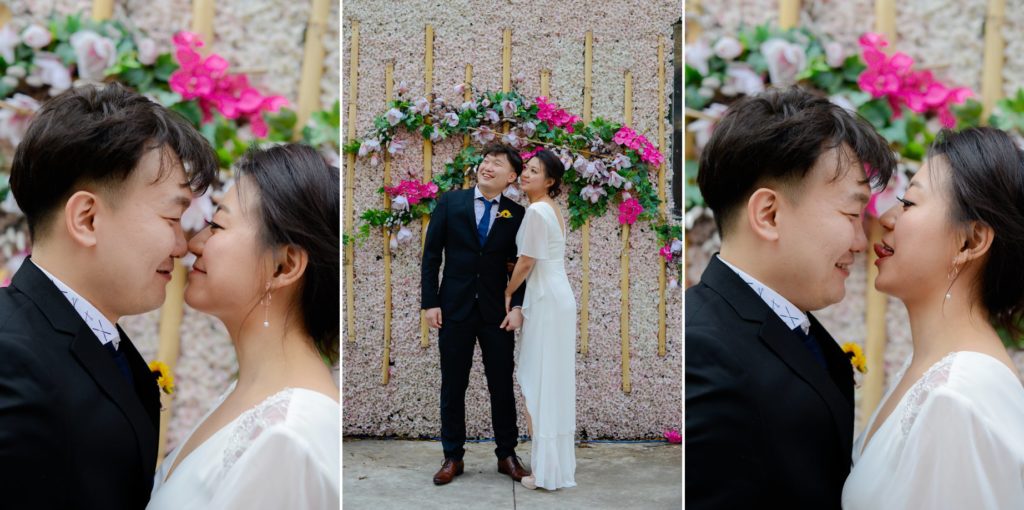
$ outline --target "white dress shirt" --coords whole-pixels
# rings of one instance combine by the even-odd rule
[[[476,221],[475,225],[479,225],[485,210],[485,205],[481,199],[487,200],[481,192],[477,185],[474,189],[474,208]],[[491,199],[492,204],[490,212],[490,219],[488,223],[488,233],[493,226],[496,218],[497,217],[501,194],[500,194]]]
[[[810,320],[806,314],[781,295],[730,263],[718,255],[718,259],[731,269],[747,284],[751,287],[754,291],[791,330],[800,327],[805,334],[809,334]]]
[[[30,260],[38,269],[52,281],[70,303],[104,346],[112,342],[116,351],[119,347],[120,337],[116,327],[88,301],[81,296],[60,280],[38,264]]]

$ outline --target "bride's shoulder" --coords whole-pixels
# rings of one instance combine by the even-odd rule
[[[958,405],[970,409],[971,413],[983,418],[1003,422],[1012,421],[1024,428],[1024,389],[1019,374],[1000,360],[985,353],[970,351],[960,351],[951,356],[944,382],[935,389],[936,397],[954,400]]]

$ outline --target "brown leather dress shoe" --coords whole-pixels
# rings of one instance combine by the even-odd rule
[[[433,477],[433,483],[436,485],[442,485],[450,483],[454,478],[454,477],[462,474],[464,470],[464,462],[461,460],[448,459],[446,458],[441,468]]]
[[[525,476],[529,476],[531,473],[522,467],[517,456],[509,456],[498,461],[498,472],[509,476],[514,480],[518,482]]]

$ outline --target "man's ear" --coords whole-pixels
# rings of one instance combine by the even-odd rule
[[[97,239],[96,232],[97,214],[102,206],[96,194],[85,190],[76,192],[68,199],[63,210],[63,224],[71,239],[76,243],[84,247],[92,247],[96,245]]]
[[[769,241],[777,241],[779,237],[779,231],[776,219],[781,198],[779,192],[768,188],[758,188],[747,201],[746,216],[751,229],[759,238]]]

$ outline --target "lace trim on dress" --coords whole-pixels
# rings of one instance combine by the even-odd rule
[[[293,392],[293,388],[287,388],[273,395],[256,406],[248,410],[239,417],[237,425],[233,429],[224,452],[222,473],[227,473],[236,462],[261,434],[265,430],[275,425],[285,421]]]
[[[932,390],[943,385],[948,382],[951,367],[956,357],[957,352],[951,352],[928,369],[910,390],[907,396],[907,406],[901,419],[901,429],[905,438],[908,434],[925,401]]]

